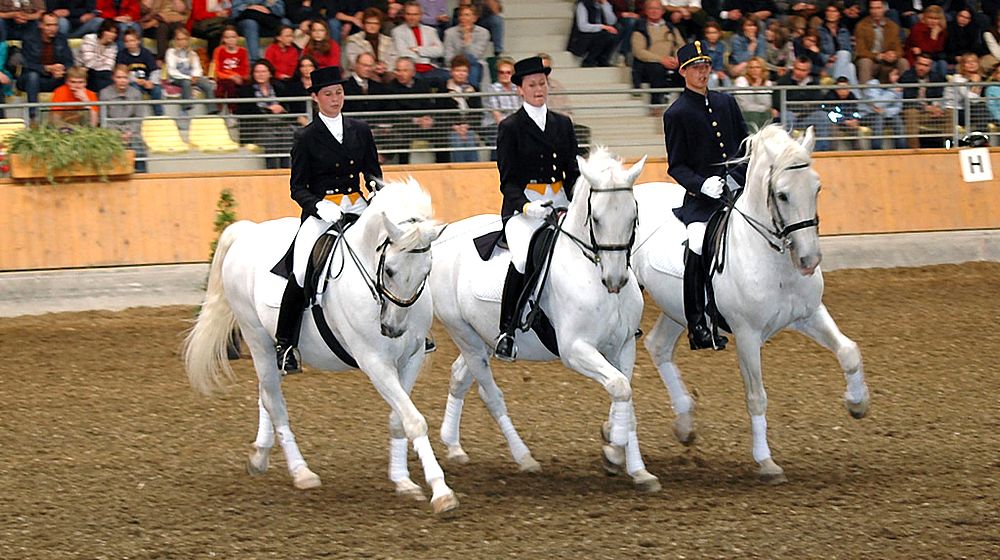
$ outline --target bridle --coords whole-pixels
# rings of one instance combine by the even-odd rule
[[[344,229],[341,228],[337,243],[343,245],[358,269],[375,301],[381,306],[387,300],[400,308],[407,308],[413,305],[418,301],[426,286],[428,279],[426,275],[411,297],[405,298],[399,296],[391,291],[384,283],[386,251],[392,243],[391,239],[387,237],[384,241],[377,246],[376,250],[379,254],[379,259],[374,277],[370,274],[353,248],[343,239]],[[426,253],[432,247],[428,244],[427,246],[410,249],[403,252],[415,254]],[[421,220],[415,218],[410,218],[402,223],[415,223]],[[338,277],[343,270],[343,264],[336,275],[331,275],[332,279]]]
[[[774,191],[774,182],[777,174],[771,165],[768,174],[768,191],[767,200],[771,223],[770,227],[758,220],[740,211],[735,205],[735,199],[728,196],[724,198],[724,205],[731,210],[741,215],[765,240],[771,248],[782,255],[790,244],[788,237],[791,233],[806,228],[819,226],[819,218],[817,213],[813,218],[788,224],[778,209]],[[804,162],[789,166],[778,171],[778,173],[811,168],[809,163]]]
[[[626,268],[630,267],[631,249],[636,237],[638,209],[637,203],[633,200],[636,205],[636,216],[632,221],[631,235],[628,242],[623,244],[602,244],[597,242],[594,230],[592,215],[592,196],[594,192],[604,193],[632,191],[632,187],[622,187],[598,188],[591,185],[587,200],[587,215],[585,220],[588,225],[590,244],[564,230],[561,226],[561,221],[555,224],[557,232],[564,234],[572,240],[579,246],[585,257],[596,265],[601,262],[600,252],[627,252],[626,259]]]

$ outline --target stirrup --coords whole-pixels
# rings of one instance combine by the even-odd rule
[[[427,354],[435,352],[437,348],[436,342],[429,336],[425,338],[424,349],[424,353]]]
[[[688,328],[688,339],[691,350],[710,349],[718,351],[725,350],[728,340],[725,336],[714,336],[712,332],[707,326],[698,324]]]
[[[501,361],[511,362],[515,361],[517,353],[517,348],[513,335],[505,332],[503,332],[497,337],[495,347],[494,356]]]
[[[301,373],[299,350],[293,346],[285,348],[280,344],[275,344],[277,362],[277,366],[282,375]]]

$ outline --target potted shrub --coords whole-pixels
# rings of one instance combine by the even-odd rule
[[[49,125],[19,130],[7,139],[7,150],[10,156],[11,177],[15,179],[34,179],[45,178],[51,183],[55,183],[57,178],[82,177],[98,177],[105,181],[109,176],[130,175],[134,170],[134,152],[125,149],[118,130],[85,126],[56,128]]]

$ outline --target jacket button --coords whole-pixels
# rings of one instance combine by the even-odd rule
[[[557,166],[555,165],[553,165],[552,168],[553,170],[557,170]]]
[[[724,148],[724,143],[720,142],[719,145],[720,148]]]
[[[721,138],[721,132],[718,132],[717,130],[716,134],[718,138]]]
[[[553,158],[557,158],[557,156],[558,158],[557,153],[554,152],[552,155]]]
[[[368,182],[370,187],[375,187],[376,185],[376,181],[372,180]]]
[[[713,127],[717,127],[718,125],[717,121],[713,121],[712,124]]]
[[[335,167],[339,168],[340,167],[340,163],[336,163],[335,166]]]
[[[348,176],[352,179],[356,178],[355,177],[355,173],[354,175],[353,173]]]
[[[726,158],[727,156],[726,152],[723,152],[722,155],[723,158]]]
[[[355,163],[354,160],[350,160],[349,162],[352,166]]]
[[[556,182],[556,178],[555,177],[551,177],[550,180],[550,182],[554,183]]]

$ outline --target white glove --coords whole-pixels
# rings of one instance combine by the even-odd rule
[[[320,219],[326,222],[333,223],[339,221],[342,216],[342,212],[341,207],[328,200],[322,200],[316,203],[316,213]]]
[[[721,197],[723,190],[724,182],[722,178],[718,176],[713,176],[707,178],[703,183],[700,189],[702,193],[711,198],[716,199]]]
[[[546,204],[547,201],[536,200],[528,203],[523,207],[523,214],[529,218],[541,220],[546,218],[551,211],[551,203]]]

